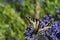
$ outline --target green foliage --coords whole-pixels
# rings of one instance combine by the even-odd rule
[[[55,9],[53,8],[57,7],[60,8],[59,4],[60,4],[58,1],[60,0],[47,0],[39,2],[41,3],[41,7],[44,13],[46,13],[50,14],[55,15],[54,12],[55,14]],[[42,2],[43,2],[43,3],[42,4]]]
[[[23,39],[24,35],[23,33],[26,25],[24,21],[24,19],[23,21],[21,17],[19,17],[19,16],[14,10],[14,9],[9,6],[11,5],[4,5],[0,3],[0,36],[1,34],[0,38],[1,40],[5,40],[5,35],[8,39],[9,36],[11,40],[15,35],[17,38],[17,40],[24,40],[24,37]]]

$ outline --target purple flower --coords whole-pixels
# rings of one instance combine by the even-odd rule
[[[31,26],[29,26],[25,29],[28,31],[32,30],[31,29]]]
[[[22,2],[22,0],[18,0],[18,3],[21,4]]]
[[[42,22],[38,25],[40,25],[40,28],[44,28],[45,24],[46,23]]]
[[[57,38],[60,39],[60,32],[56,34]]]
[[[32,40],[38,40],[37,36],[36,35],[32,35]]]
[[[56,14],[60,14],[60,11],[58,7],[55,7]]]
[[[48,20],[44,20],[45,23],[48,23],[50,21]]]
[[[49,18],[46,14],[43,18],[47,20],[49,20]]]
[[[26,36],[30,36],[31,34],[31,33],[27,31],[23,34]]]
[[[16,37],[14,36],[13,40],[16,40]]]

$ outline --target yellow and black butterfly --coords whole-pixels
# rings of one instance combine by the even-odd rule
[[[26,18],[28,22],[32,28],[31,32],[32,31],[34,33],[35,33],[45,30],[52,27],[48,26],[47,27],[48,23],[47,22],[46,27],[42,28],[39,28],[39,19],[38,19],[35,17],[26,17]]]

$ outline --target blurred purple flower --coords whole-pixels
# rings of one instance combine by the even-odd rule
[[[21,4],[22,2],[22,0],[18,0],[18,3]]]

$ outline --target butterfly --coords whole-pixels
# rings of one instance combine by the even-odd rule
[[[47,22],[46,27],[42,28],[39,28],[39,19],[38,19],[35,17],[26,17],[26,18],[28,22],[32,28],[32,30],[30,30],[34,33],[37,33],[43,31],[44,30],[46,30],[52,27],[48,26],[48,23]]]

